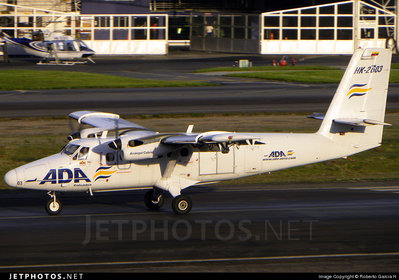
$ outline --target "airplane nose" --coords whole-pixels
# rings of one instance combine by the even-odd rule
[[[13,187],[17,187],[17,175],[15,169],[13,169],[5,174],[4,179],[5,183],[10,186]]]

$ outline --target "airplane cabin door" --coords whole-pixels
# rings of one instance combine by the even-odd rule
[[[205,175],[216,174],[217,164],[217,152],[211,151],[208,152],[199,152],[199,175]]]
[[[244,154],[245,155],[244,166],[244,172],[251,173],[255,173],[260,171],[261,170],[262,160],[262,153],[261,146],[259,145],[249,145],[245,147],[247,149]]]
[[[220,174],[234,173],[235,157],[235,148],[231,147],[230,151],[227,153],[222,153],[219,151],[215,151],[199,152],[199,175],[203,175]]]
[[[234,173],[235,158],[234,156],[235,152],[235,148],[233,147],[231,147],[229,152],[224,154],[220,152],[217,152],[217,174],[223,174],[230,173]]]
[[[120,151],[119,150],[116,154],[116,157],[118,169],[123,170],[129,169],[131,167],[131,163],[132,162],[128,161],[123,160],[122,152]]]

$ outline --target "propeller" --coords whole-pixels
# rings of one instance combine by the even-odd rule
[[[120,138],[118,138],[108,144],[109,147],[115,150],[121,150],[122,146],[122,142]]]
[[[109,143],[108,146],[113,149],[117,150],[121,150],[122,144],[122,142],[120,138],[119,137],[119,125],[118,118],[115,118],[114,120],[114,124],[115,140]]]
[[[71,134],[66,138],[70,141],[74,139],[80,139],[81,137],[81,133],[80,133],[82,129],[83,124],[79,124],[78,128],[76,129],[74,125],[74,122],[72,118],[69,119],[69,124],[71,132]]]
[[[114,119],[115,133],[115,138],[118,138],[119,136],[119,124],[118,120],[120,119],[116,118]]]

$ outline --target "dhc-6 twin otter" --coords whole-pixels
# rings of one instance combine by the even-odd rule
[[[5,176],[5,182],[12,187],[47,191],[51,198],[46,205],[47,212],[52,216],[61,212],[62,206],[55,193],[78,191],[92,193],[103,191],[111,191],[150,188],[144,197],[145,204],[149,209],[158,210],[164,203],[164,192],[169,192],[173,198],[172,209],[177,214],[187,214],[192,208],[191,199],[181,193],[185,188],[196,185],[232,179],[345,157],[380,146],[382,140],[383,126],[388,125],[384,121],[392,52],[388,49],[363,49],[359,48],[354,53],[330,105],[326,114],[315,114],[311,117],[323,120],[317,133],[241,133],[222,131],[210,131],[202,133],[193,133],[191,124],[185,133],[159,133],[120,118],[117,114],[87,111],[71,112],[70,117],[77,120],[79,124],[92,126],[70,136],[70,140],[60,153],[30,163],[9,171]],[[115,136],[111,136],[111,131],[116,131]]]

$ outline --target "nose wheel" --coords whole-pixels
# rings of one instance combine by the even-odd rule
[[[50,215],[57,215],[61,212],[62,208],[62,204],[56,197],[55,192],[49,192],[48,195],[52,198],[46,203],[45,208],[46,212]]]

